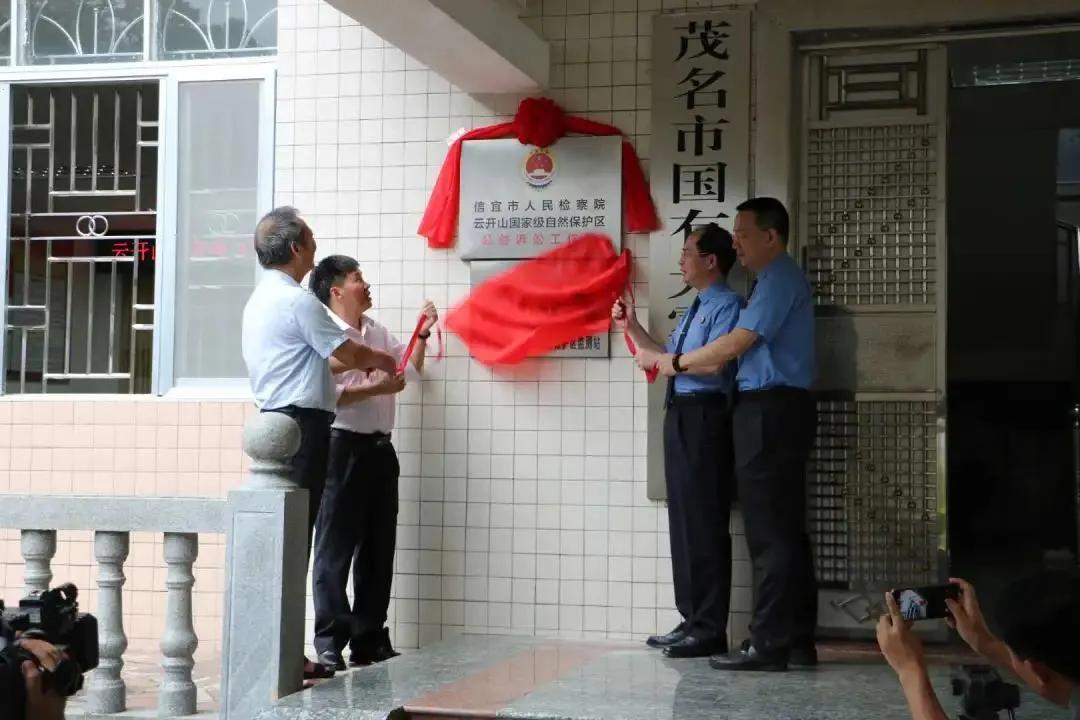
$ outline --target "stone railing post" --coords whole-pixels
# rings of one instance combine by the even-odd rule
[[[253,459],[247,483],[229,493],[226,514],[226,592],[223,625],[221,720],[248,720],[280,698],[301,689],[303,678],[303,655],[307,565],[306,540],[308,493],[289,480],[289,464],[300,445],[300,427],[288,416],[278,413],[264,413],[251,417],[244,429],[244,450]]]
[[[96,531],[94,549],[98,567],[99,598],[97,611],[99,626],[99,664],[90,677],[88,687],[88,703],[91,712],[103,714],[119,713],[126,709],[126,686],[121,674],[124,663],[122,657],[128,643],[123,627],[122,596],[121,589],[125,582],[124,563],[129,553],[129,532]]]
[[[198,535],[193,533],[168,533],[164,534],[164,557],[168,568],[166,582],[168,591],[165,629],[161,641],[163,676],[159,697],[159,715],[163,717],[188,715],[196,713],[197,689],[192,679],[193,655],[198,644],[198,640],[194,630],[192,612],[192,588],[194,581],[192,567],[198,553]]]
[[[24,569],[24,577],[26,594],[36,591],[47,591],[52,580],[51,561],[56,551],[56,530],[23,529],[21,533],[21,551],[25,562]]]

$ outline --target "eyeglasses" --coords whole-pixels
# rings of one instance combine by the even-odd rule
[[[680,257],[685,258],[696,255],[702,258],[713,253],[705,253],[694,251],[690,251],[684,248],[680,253]]]

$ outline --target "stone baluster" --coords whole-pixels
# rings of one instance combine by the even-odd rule
[[[277,413],[264,413],[251,417],[244,430],[244,450],[253,459],[247,483],[229,492],[227,519],[226,595],[224,616],[221,703],[221,720],[248,720],[280,698],[302,688],[307,561],[306,542],[308,493],[289,480],[289,463],[301,444],[299,427],[290,417]]]
[[[99,598],[97,611],[99,643],[99,666],[90,676],[87,693],[91,713],[109,714],[123,712],[126,708],[126,686],[121,674],[124,663],[122,658],[128,643],[123,627],[122,587],[125,582],[124,563],[128,556],[130,537],[128,532],[96,531],[95,536],[95,557],[98,563],[98,576]]]
[[[168,567],[166,580],[168,593],[165,630],[161,642],[163,679],[159,695],[159,716],[178,716],[194,714],[196,710],[197,692],[191,675],[194,664],[193,655],[198,644],[198,640],[193,628],[192,588],[194,581],[192,566],[198,554],[198,535],[191,533],[164,533],[164,556]]]
[[[24,529],[21,533],[21,551],[25,562],[24,571],[24,578],[27,594],[36,591],[47,591],[52,580],[51,561],[56,551],[56,530]]]

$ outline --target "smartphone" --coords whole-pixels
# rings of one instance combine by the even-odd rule
[[[892,592],[902,615],[906,620],[915,621],[941,619],[949,616],[946,599],[959,600],[960,586],[953,584],[931,586],[893,589]]]

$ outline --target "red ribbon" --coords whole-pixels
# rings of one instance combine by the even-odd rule
[[[636,356],[637,352],[637,348],[628,331],[624,329],[623,337],[628,350],[632,356]],[[655,366],[643,369],[648,383],[653,383],[659,375],[659,368]],[[635,303],[633,290],[632,281],[628,281],[628,286],[631,298],[631,302]],[[622,304],[624,315],[630,311],[620,299],[620,304]]]
[[[425,322],[427,318],[422,312],[417,320],[415,327],[397,368],[397,373],[400,374],[404,372],[417,344]],[[436,355],[433,359],[437,361],[441,360],[443,356],[443,341],[441,328],[436,325],[435,329],[437,340],[437,350]]]
[[[558,346],[584,336],[608,331],[611,324],[611,306],[625,290],[630,271],[630,252],[616,254],[608,237],[592,233],[587,233],[529,260],[522,261],[509,270],[482,283],[446,315],[446,328],[456,334],[478,361],[490,366],[515,364],[527,358],[546,354]]]
[[[454,244],[459,208],[461,149],[463,141],[516,137],[523,144],[548,147],[569,132],[598,136],[623,135],[615,126],[565,114],[559,106],[548,98],[525,98],[520,104],[513,121],[474,129],[466,133],[454,142],[447,154],[418,230],[432,248],[449,248]],[[628,232],[651,232],[661,227],[637,154],[629,140],[624,137],[622,147],[622,179],[624,208]]]
[[[608,236],[588,233],[544,253],[484,282],[446,315],[446,327],[458,336],[477,360],[490,366],[518,363],[527,358],[544,355],[559,345],[581,337],[610,330],[612,305],[628,290],[634,296],[630,280],[632,265],[629,249],[617,255]],[[628,334],[623,335],[633,355],[637,350]],[[656,376],[656,368],[644,372],[651,382]]]

